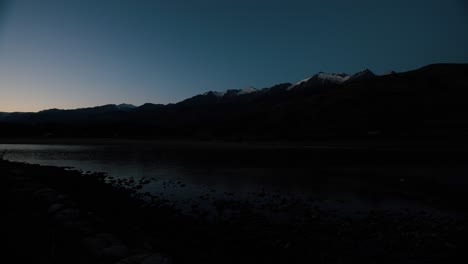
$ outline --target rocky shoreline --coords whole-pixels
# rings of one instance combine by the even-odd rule
[[[288,222],[277,223],[255,213],[250,204],[231,201],[215,201],[218,208],[236,208],[236,213],[227,218],[219,216],[223,213],[208,217],[202,214],[196,216],[183,214],[174,208],[166,201],[138,191],[145,182],[115,181],[106,175],[97,173],[84,173],[70,169],[11,162],[0,160],[0,172],[3,182],[2,203],[6,209],[6,223],[2,229],[2,236],[6,238],[8,255],[18,262],[53,263],[245,263],[355,263],[447,263],[463,256],[468,229],[466,216],[452,217],[439,217],[426,212],[411,212],[393,213],[382,211],[372,211],[355,218],[341,216],[318,207],[308,208],[298,201],[292,201],[284,205],[291,214]]]
[[[0,170],[7,189],[3,191],[4,197],[3,201],[7,212],[5,229],[1,231],[6,233],[8,252],[17,262],[30,261],[42,263],[172,263],[169,256],[154,252],[150,245],[146,244],[145,234],[136,230],[132,233],[132,237],[122,237],[123,232],[118,230],[106,219],[92,211],[83,200],[79,201],[75,200],[76,196],[70,194],[70,190],[63,192],[74,184],[62,185],[63,189],[59,188],[60,183],[49,182],[58,177],[70,177],[64,181],[74,181],[78,177],[83,178],[84,183],[99,184],[102,180],[102,175],[88,175],[85,180],[78,171],[71,171],[60,168],[46,167],[0,161]],[[129,193],[116,191],[114,195],[122,197]],[[88,181],[94,176],[96,180]],[[131,239],[139,243],[131,243]]]

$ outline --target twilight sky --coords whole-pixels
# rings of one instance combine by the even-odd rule
[[[125,102],[139,105],[146,102],[161,103],[176,102],[204,91],[242,88],[250,85],[261,88],[284,82],[294,82],[320,71],[353,73],[367,67],[379,74],[392,70],[403,71],[438,62],[468,62],[468,0],[403,0],[383,1],[367,0],[287,1],[265,0],[152,0],[0,0],[0,111],[34,111],[52,108],[73,108]]]

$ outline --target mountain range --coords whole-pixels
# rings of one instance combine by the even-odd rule
[[[393,72],[379,76],[367,69],[352,75],[341,73],[325,73],[321,72],[295,83],[284,83],[261,89],[252,87],[222,91],[211,91],[197,95],[177,103],[164,105],[147,103],[138,107],[130,104],[108,105],[70,110],[51,109],[33,113],[0,113],[0,136],[5,137],[31,136],[82,137],[124,137],[245,140],[295,140],[323,138],[352,138],[375,137],[395,138],[408,137],[414,138],[437,137],[463,137],[468,134],[468,104],[466,104],[468,87],[468,64],[433,64],[412,71],[399,73]]]

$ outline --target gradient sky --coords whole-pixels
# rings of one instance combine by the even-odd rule
[[[242,88],[250,85],[261,88],[284,82],[294,82],[320,71],[353,73],[367,67],[379,74],[392,70],[403,71],[438,62],[468,62],[468,0],[404,0],[382,1],[368,0],[318,1],[232,0],[164,1],[152,0],[0,0],[0,111],[34,111],[51,108],[73,108],[125,102],[139,105],[146,102],[161,103],[176,102],[204,91]]]

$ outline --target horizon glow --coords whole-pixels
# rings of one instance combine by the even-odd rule
[[[173,103],[210,90],[220,91],[249,87],[263,88],[286,82],[295,82],[319,72],[345,72],[351,74],[367,68],[379,74],[391,71],[407,71],[433,63],[468,63],[468,8],[465,0],[417,0],[409,2],[402,0],[379,2],[367,0],[347,1],[275,1],[257,0],[220,1],[208,0],[195,1],[67,0],[0,0],[0,112],[33,112],[51,108],[70,109],[124,103],[139,105],[146,103]]]

